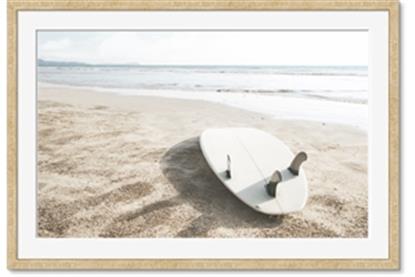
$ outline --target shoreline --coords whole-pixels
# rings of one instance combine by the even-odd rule
[[[39,83],[38,89],[56,89],[79,90],[126,96],[139,96],[160,97],[172,99],[193,100],[197,100],[216,103],[253,112],[260,113],[264,115],[273,117],[274,119],[316,121],[314,122],[327,123],[342,124],[351,126],[367,132],[368,124],[368,105],[363,103],[354,103],[315,98],[305,98],[298,96],[268,95],[261,93],[249,93],[231,92],[233,93],[210,91],[192,91],[153,89],[126,89],[112,88],[90,87],[82,87],[67,85],[44,83]],[[319,111],[324,109],[324,113]]]
[[[367,165],[367,135],[365,131],[346,125],[298,120],[278,120],[270,116],[209,101],[150,96],[122,96],[112,93],[95,92],[91,90],[40,87],[38,93],[38,236],[43,237],[211,237],[219,238],[314,237],[367,237],[368,232]],[[273,218],[256,213],[240,201],[221,184],[207,165],[200,150],[197,138],[204,129],[216,127],[243,127],[247,126],[261,129],[281,139],[293,152],[306,151],[310,158],[304,165],[309,187],[309,198],[303,211]]]

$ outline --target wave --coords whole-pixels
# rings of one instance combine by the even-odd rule
[[[269,95],[279,95],[310,98],[355,103],[367,103],[368,77],[364,75],[367,69],[360,67],[273,67],[199,66],[142,66],[120,67],[101,67],[63,66],[59,67],[45,66],[39,66],[37,73],[38,81],[48,83],[87,87],[94,87],[120,89],[154,90],[181,90],[195,93],[214,92],[223,94],[228,93],[258,94]]]

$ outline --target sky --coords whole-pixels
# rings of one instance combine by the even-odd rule
[[[72,61],[99,64],[118,64],[127,63],[171,65],[310,65],[314,66],[333,65],[349,65],[368,66],[368,33],[361,31],[242,31],[238,32],[226,31],[133,31],[129,32],[113,31],[104,32],[96,31],[72,31],[68,32],[40,31],[38,35],[38,58],[55,61]]]

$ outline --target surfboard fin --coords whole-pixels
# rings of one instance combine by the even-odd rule
[[[230,155],[227,155],[227,169],[225,173],[226,173],[226,176],[229,180],[231,177],[231,162]]]
[[[267,192],[270,196],[275,197],[276,195],[276,188],[278,184],[278,183],[282,181],[282,176],[280,171],[278,170],[276,170],[271,177],[269,182],[267,183],[266,188]]]
[[[307,155],[306,153],[302,151],[295,156],[288,169],[291,173],[295,175],[299,175],[300,166],[301,166],[303,162],[307,160]]]

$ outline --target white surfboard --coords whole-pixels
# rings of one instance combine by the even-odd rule
[[[252,128],[226,128],[222,129],[208,129],[201,134],[200,141],[201,150],[207,162],[222,183],[243,202],[261,213],[274,215],[287,213],[301,210],[305,205],[308,195],[308,186],[304,171],[300,168],[296,175],[288,169],[294,158],[293,154],[283,142],[268,133]],[[275,186],[275,197],[268,193],[266,188],[275,170],[279,170],[281,181]]]

